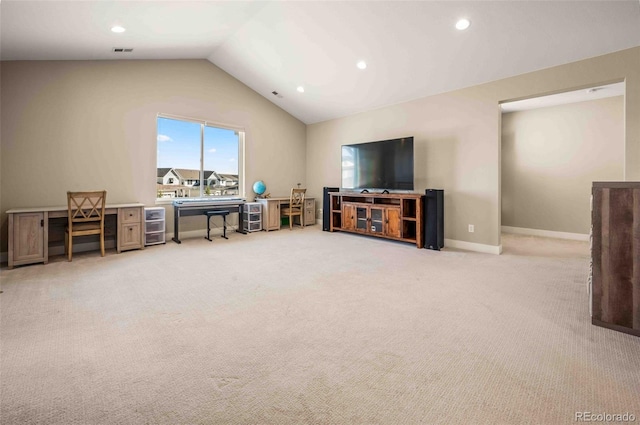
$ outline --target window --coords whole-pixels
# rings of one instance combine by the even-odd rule
[[[244,196],[243,185],[244,131],[218,126],[202,121],[158,115],[157,123],[157,198],[167,198],[182,197],[186,198]]]

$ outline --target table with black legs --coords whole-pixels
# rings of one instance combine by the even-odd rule
[[[243,208],[246,201],[242,198],[226,198],[224,199],[199,199],[177,200],[173,201],[174,211],[174,234],[173,241],[180,244],[179,233],[179,223],[181,217],[203,215],[207,221],[207,226],[209,229],[209,221],[211,215],[222,215],[226,221],[226,215],[230,213],[238,213],[238,227],[235,232],[245,234],[243,223]],[[224,236],[226,236],[226,223],[225,228]],[[226,210],[226,214],[222,212]]]

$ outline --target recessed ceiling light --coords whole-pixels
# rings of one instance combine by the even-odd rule
[[[357,63],[357,67],[360,69],[366,69],[367,67],[367,65],[365,61],[360,61]]]
[[[298,86],[297,89],[298,92],[303,93],[304,91],[304,87],[300,86]]]
[[[456,26],[456,29],[460,30],[464,30],[468,28],[470,26],[470,22],[468,19],[464,18],[458,20],[455,26]]]
[[[112,32],[117,33],[122,33],[126,31],[126,29],[124,27],[120,26],[113,26],[111,29]]]

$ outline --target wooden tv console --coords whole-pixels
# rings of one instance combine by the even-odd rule
[[[419,248],[423,248],[423,201],[424,195],[413,193],[392,193],[388,194],[345,192],[330,193],[330,205],[322,208],[330,208],[330,231],[344,231],[386,238],[415,244]]]

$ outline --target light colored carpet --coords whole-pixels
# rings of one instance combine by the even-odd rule
[[[321,232],[320,227],[243,235],[232,233],[229,240],[196,238],[121,254],[109,251],[103,259],[95,252],[76,255],[72,264],[57,256],[51,263],[1,271],[1,424],[571,424],[576,412],[633,413],[640,422],[640,338],[590,325],[586,282],[589,264],[587,243],[562,248],[563,242],[510,235],[504,238],[505,254],[500,256],[452,250],[429,251],[407,244],[347,234]]]

